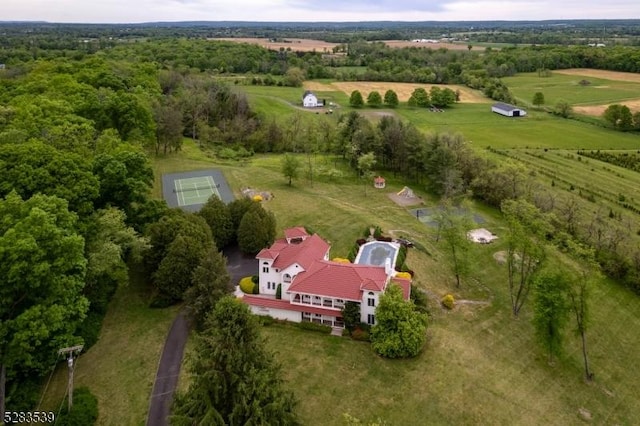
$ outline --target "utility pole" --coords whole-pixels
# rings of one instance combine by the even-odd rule
[[[68,410],[70,413],[73,403],[73,385],[74,363],[74,352],[79,352],[83,349],[83,345],[74,346],[65,348],[59,350],[59,355],[63,355],[68,354],[69,356],[67,360],[68,364]]]

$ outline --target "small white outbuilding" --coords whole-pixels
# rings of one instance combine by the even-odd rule
[[[517,117],[526,116],[527,112],[524,110],[513,105],[508,104],[504,103],[496,103],[492,105],[491,111],[509,117]]]

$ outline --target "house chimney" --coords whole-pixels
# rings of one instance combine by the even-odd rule
[[[385,272],[387,276],[389,276],[393,273],[393,269],[391,266],[391,259],[387,258],[385,260]]]

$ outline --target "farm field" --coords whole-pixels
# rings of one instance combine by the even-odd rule
[[[484,98],[484,103],[458,103],[440,113],[431,112],[427,109],[410,108],[404,103],[392,110],[361,107],[358,112],[375,120],[384,114],[390,114],[413,123],[416,127],[425,132],[442,131],[461,132],[475,147],[484,148],[490,146],[494,148],[520,149],[533,148],[564,149],[640,149],[640,135],[632,133],[619,132],[579,121],[563,119],[541,111],[529,110],[527,117],[509,118],[491,112],[490,107],[491,100]],[[299,106],[304,89],[300,88],[253,86],[239,86],[239,89],[247,93],[252,104],[257,110],[267,115],[274,114],[284,120],[300,111],[308,113],[302,115],[307,120],[320,119],[311,113],[318,111],[305,109]],[[355,110],[348,105],[348,95],[341,90],[321,91],[317,89],[329,89],[340,83],[307,81],[304,88],[312,89],[319,97],[338,104],[333,117],[340,113]],[[384,83],[380,83],[381,87],[391,87]]]
[[[614,103],[624,103],[633,109],[640,106],[640,76],[631,73],[595,72],[586,72],[589,70],[562,70],[553,71],[551,77],[539,77],[537,73],[522,73],[515,76],[502,78],[505,83],[513,93],[517,99],[526,104],[531,104],[535,92],[542,92],[545,97],[545,105],[552,106],[562,99],[573,105],[576,112],[592,115],[600,115],[607,105]],[[587,85],[578,84],[584,79],[591,83]]]
[[[425,88],[428,92],[433,85],[442,88],[447,87],[460,93],[460,103],[485,103],[490,101],[478,91],[459,85],[436,85],[412,83],[382,82],[368,82],[358,81],[321,83],[313,81],[306,81],[303,88],[315,91],[342,91],[348,98],[354,90],[359,90],[365,99],[370,92],[377,91],[383,96],[386,91],[390,89],[395,91],[398,97],[401,102],[406,102],[416,88]]]
[[[640,148],[640,135],[618,132],[574,120],[563,119],[546,113],[531,110],[526,117],[516,118],[509,118],[491,112],[489,104],[457,104],[441,113],[433,113],[424,109],[397,108],[396,112],[399,116],[411,122],[423,131],[442,131],[461,132],[475,147],[482,148],[486,147],[515,149],[530,148],[568,149],[633,149]]]
[[[631,367],[636,359],[635,337],[640,326],[640,299],[615,284],[603,281],[595,290],[592,300],[593,325],[589,335],[591,359],[596,375],[596,383],[586,384],[581,380],[582,370],[579,341],[567,330],[565,354],[552,366],[547,365],[545,353],[536,345],[530,320],[531,308],[528,304],[517,322],[511,319],[504,269],[493,260],[494,252],[504,249],[504,242],[473,247],[472,277],[458,291],[431,229],[419,222],[403,208],[390,201],[385,193],[400,189],[403,183],[388,177],[388,188],[383,191],[366,190],[345,168],[345,177],[331,181],[317,177],[312,187],[303,179],[295,180],[291,188],[280,174],[280,156],[257,156],[241,167],[229,164],[220,165],[234,189],[245,186],[272,191],[277,197],[263,205],[276,214],[279,230],[292,225],[306,224],[332,243],[331,256],[344,256],[355,239],[372,223],[409,237],[424,248],[410,250],[407,262],[416,272],[417,284],[428,291],[432,315],[427,348],[417,359],[389,361],[376,356],[367,344],[281,326],[264,327],[263,331],[270,349],[276,352],[288,384],[298,397],[303,423],[341,425],[341,413],[349,413],[368,422],[380,419],[390,424],[416,424],[417,420],[427,418],[435,424],[576,424],[580,422],[578,412],[582,408],[588,410],[596,423],[631,424],[640,407],[640,402],[635,396],[640,390],[640,373]],[[453,292],[457,300],[470,299],[482,304],[461,304],[452,312],[441,310],[438,299],[447,292]],[[504,234],[504,227],[495,211],[485,208],[480,212],[487,221],[486,226],[500,236]],[[158,160],[164,170],[180,166],[179,158]],[[429,206],[435,203],[417,186],[413,186]],[[335,162],[329,157],[318,157],[319,164]]]
[[[319,40],[308,39],[290,38],[283,39],[282,41],[271,41],[267,38],[212,38],[213,41],[228,41],[232,42],[256,44],[265,48],[273,50],[287,49],[289,48],[294,51],[299,51],[303,52],[312,51],[332,53],[332,49],[339,45],[336,43],[331,43]]]

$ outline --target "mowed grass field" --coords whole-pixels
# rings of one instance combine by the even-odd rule
[[[504,248],[504,239],[492,245],[475,246],[471,254],[473,271],[460,290],[456,289],[440,245],[434,239],[434,232],[389,199],[386,192],[398,191],[403,183],[389,177],[389,188],[383,191],[366,190],[351,174],[332,182],[317,178],[312,186],[304,179],[296,180],[291,188],[280,174],[280,156],[256,156],[246,165],[219,165],[234,189],[246,186],[272,191],[277,197],[263,205],[276,214],[279,230],[295,225],[309,225],[332,244],[331,256],[345,256],[351,244],[371,224],[378,224],[387,232],[402,233],[424,248],[410,250],[407,262],[416,272],[416,283],[430,294],[431,317],[427,345],[421,356],[411,360],[385,360],[375,355],[368,344],[280,326],[265,327],[263,331],[268,345],[282,363],[287,385],[300,400],[299,410],[305,424],[341,425],[344,412],[368,421],[382,420],[390,424],[580,424],[578,410],[582,408],[590,412],[596,424],[633,424],[640,409],[640,372],[634,368],[637,358],[637,335],[640,328],[640,299],[614,283],[603,281],[594,290],[591,301],[593,320],[588,336],[592,366],[597,380],[589,384],[583,382],[580,346],[577,338],[567,329],[564,355],[552,366],[548,365],[545,352],[536,343],[531,322],[531,305],[526,305],[520,320],[511,319],[504,267],[495,262],[492,254]],[[486,227],[504,237],[504,225],[494,210],[474,206],[487,221]],[[448,291],[459,299],[471,299],[482,304],[460,304],[452,312],[441,310],[438,301]],[[177,156],[158,161],[159,170],[174,169],[182,164]],[[413,186],[429,206],[434,202],[417,186]],[[193,160],[186,158],[183,164],[194,165]],[[319,163],[333,159],[317,157]]]
[[[625,78],[625,73],[610,73],[604,72],[590,73],[585,70],[573,70],[553,71],[550,77],[541,77],[536,73],[521,73],[511,77],[506,77],[502,79],[518,100],[526,104],[531,104],[534,94],[539,91],[544,94],[546,106],[554,106],[558,101],[563,100],[568,102],[575,107],[606,105],[613,103],[633,102],[640,98],[640,79]],[[580,85],[581,80],[589,81],[589,85]]]
[[[576,120],[565,119],[540,111],[529,109],[527,117],[513,118],[506,117],[491,112],[492,101],[487,98],[484,103],[458,103],[440,113],[436,113],[423,108],[410,108],[404,102],[394,109],[377,109],[365,107],[354,109],[349,106],[348,96],[343,91],[317,92],[319,97],[338,104],[332,117],[354,110],[376,120],[383,114],[389,114],[408,121],[424,132],[460,132],[477,148],[523,149],[539,148],[558,149],[640,149],[640,135],[615,131]],[[285,122],[293,115],[300,114],[307,120],[319,120],[314,110],[306,110],[299,107],[304,90],[299,88],[251,86],[241,86],[238,90],[243,90],[249,97],[252,107],[267,116],[274,114]],[[321,83],[321,87],[332,87],[325,83]]]
[[[144,425],[146,421],[152,388],[165,338],[178,311],[178,307],[163,309],[149,309],[151,290],[147,279],[139,268],[134,267],[130,273],[130,282],[128,286],[119,288],[109,306],[98,342],[79,358],[76,363],[74,377],[75,387],[88,387],[98,400],[99,415],[97,424],[107,426]],[[65,394],[68,376],[66,363],[62,362],[58,366],[45,395],[41,410],[52,410],[57,413]]]

